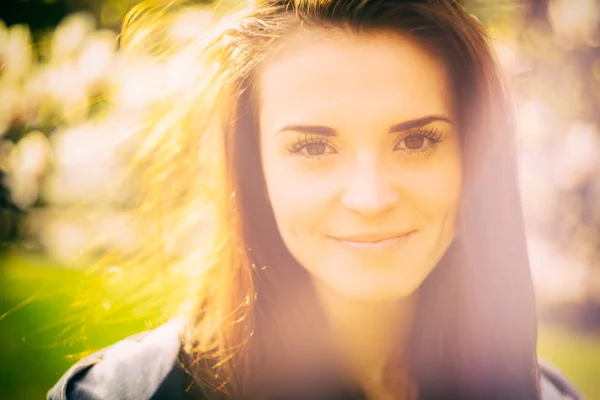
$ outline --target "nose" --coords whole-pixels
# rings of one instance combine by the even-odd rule
[[[348,179],[341,196],[341,201],[345,208],[363,216],[372,218],[385,215],[397,205],[399,198],[399,193],[398,188],[395,188],[393,182],[393,172],[388,169],[379,161],[376,158],[372,157],[358,164],[349,175]]]

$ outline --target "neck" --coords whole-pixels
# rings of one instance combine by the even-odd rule
[[[318,282],[314,281],[315,292],[331,329],[332,339],[343,365],[347,368],[347,372],[360,384],[367,387],[384,385],[384,369],[392,353],[395,357],[402,356],[398,352],[403,353],[405,345],[412,327],[413,319],[413,312],[416,304],[414,294],[407,298],[390,301],[372,301],[350,298],[338,293]]]

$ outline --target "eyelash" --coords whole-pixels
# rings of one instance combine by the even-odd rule
[[[428,129],[420,129],[407,135],[402,137],[394,146],[394,150],[396,150],[398,144],[411,137],[422,137],[429,140],[430,144],[420,149],[412,150],[402,150],[410,154],[417,155],[428,155],[435,149],[436,145],[443,140],[443,134],[437,129],[430,128]],[[317,135],[304,134],[303,138],[299,137],[297,142],[292,146],[288,148],[288,152],[295,154],[299,153],[305,148],[316,145],[324,145],[327,147],[332,148],[337,154],[337,150],[329,144],[330,141],[323,136]],[[303,155],[306,157],[320,160],[327,153],[320,155]]]
[[[408,138],[415,137],[422,137],[430,141],[430,143],[421,149],[413,150],[408,149],[408,153],[419,155],[429,155],[435,148],[443,139],[442,131],[434,128],[428,128],[424,129],[422,128],[418,130],[403,137],[395,144],[394,149],[395,150],[397,145],[402,142]]]
[[[300,136],[295,144],[288,148],[289,152],[294,154],[299,153],[304,149],[311,146],[320,145],[324,145],[327,147],[331,148],[333,147],[329,144],[329,140],[322,136],[306,134],[304,136],[301,140]],[[305,155],[306,157],[311,158],[321,159],[324,154],[322,155]]]

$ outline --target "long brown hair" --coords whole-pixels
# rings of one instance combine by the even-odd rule
[[[465,175],[457,236],[439,264],[418,290],[418,306],[406,361],[423,399],[539,398],[535,309],[517,181],[514,130],[509,103],[491,46],[481,25],[456,0],[256,0],[225,19],[203,36],[182,44],[166,44],[164,26],[169,9],[144,3],[127,16],[121,38],[124,51],[172,57],[176,54],[189,62],[188,72],[196,78],[184,95],[157,112],[136,158],[137,181],[142,185],[141,212],[158,214],[161,224],[157,236],[163,250],[165,237],[173,241],[186,235],[188,226],[201,223],[206,234],[193,243],[193,256],[164,258],[161,264],[173,268],[167,276],[180,281],[168,290],[177,292],[171,300],[182,305],[189,322],[184,338],[185,366],[201,391],[209,396],[243,398],[258,396],[261,364],[285,345],[289,331],[272,322],[317,310],[311,300],[306,275],[287,250],[279,236],[265,190],[258,143],[257,105],[254,97],[259,69],[291,33],[299,28],[340,29],[367,34],[375,30],[394,30],[415,40],[442,60],[449,72],[458,113]],[[148,241],[148,257],[157,253],[156,243]]]

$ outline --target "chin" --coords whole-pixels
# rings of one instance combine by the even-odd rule
[[[332,282],[330,286],[333,290],[346,297],[363,301],[370,301],[377,302],[401,300],[409,297],[416,292],[424,279],[420,279],[416,282],[407,283],[407,279],[403,280],[399,279],[389,280],[380,284],[376,283],[368,283],[368,279],[361,279],[361,280],[344,284],[341,282]],[[399,283],[394,285],[394,281]]]

